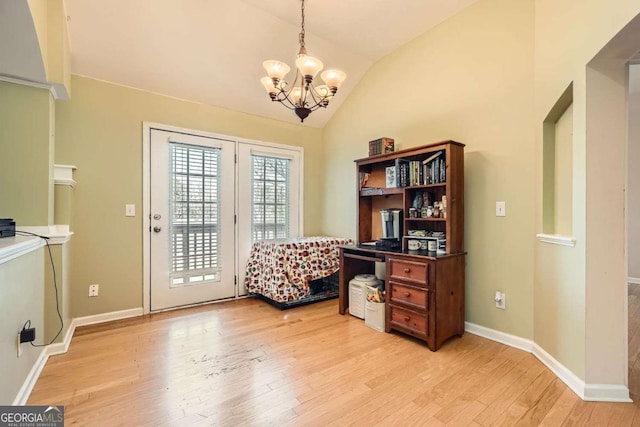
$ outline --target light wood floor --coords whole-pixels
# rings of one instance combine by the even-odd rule
[[[421,343],[402,335],[381,333],[365,326],[363,320],[337,314],[337,299],[282,312],[260,301],[246,299],[77,329],[68,353],[50,358],[32,393],[29,404],[65,405],[66,426],[117,426],[286,425],[429,426],[545,425],[549,426],[570,425],[619,426],[640,425],[640,407],[635,404],[593,403],[583,402],[532,355],[467,333],[446,343],[438,352],[431,352]]]

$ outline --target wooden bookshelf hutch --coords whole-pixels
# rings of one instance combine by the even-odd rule
[[[340,246],[340,276],[339,313],[345,314],[349,304],[348,282],[357,274],[375,273],[375,262],[384,262],[386,266],[385,289],[385,332],[394,330],[411,335],[424,341],[431,350],[436,351],[446,339],[464,334],[465,295],[464,206],[464,144],[453,141],[440,142],[356,160],[358,229],[356,245]],[[380,209],[402,209],[402,247],[397,250],[378,250],[373,243],[383,236]],[[408,241],[425,239],[434,233],[446,239],[446,245],[442,245],[438,252],[425,249],[409,250]],[[426,215],[419,202],[423,202],[423,207],[434,204],[446,205],[437,217]],[[400,163],[410,164],[414,173],[401,173],[407,179],[400,180]],[[396,182],[405,186],[388,187],[387,174],[395,171]],[[424,166],[437,166],[436,171],[428,170]]]

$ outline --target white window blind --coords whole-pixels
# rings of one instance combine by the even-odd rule
[[[288,238],[290,227],[289,209],[290,169],[290,159],[260,155],[252,155],[252,241]]]
[[[220,262],[220,229],[218,221],[220,214],[220,188],[219,175],[220,149],[176,143],[170,143],[170,244],[171,286],[183,286],[213,280],[219,280]]]

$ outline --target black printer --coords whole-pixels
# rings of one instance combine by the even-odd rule
[[[8,237],[12,237],[15,236],[15,221],[13,221],[13,219],[4,218],[6,219],[0,219],[0,238]]]

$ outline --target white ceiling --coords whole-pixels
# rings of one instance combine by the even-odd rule
[[[261,63],[266,59],[278,59],[292,66],[298,51],[298,34],[300,30],[300,0],[66,0],[71,51],[72,72],[78,74],[184,99],[290,122],[300,122],[291,111],[270,101],[259,80],[265,73]],[[306,125],[322,127],[374,62],[477,0],[305,0],[306,44],[308,53],[322,60],[326,68],[337,68],[347,72],[347,79],[328,108],[315,111],[305,121]]]
[[[0,75],[36,82],[46,82],[46,77],[45,69],[32,17],[27,3],[16,1],[0,1]]]

